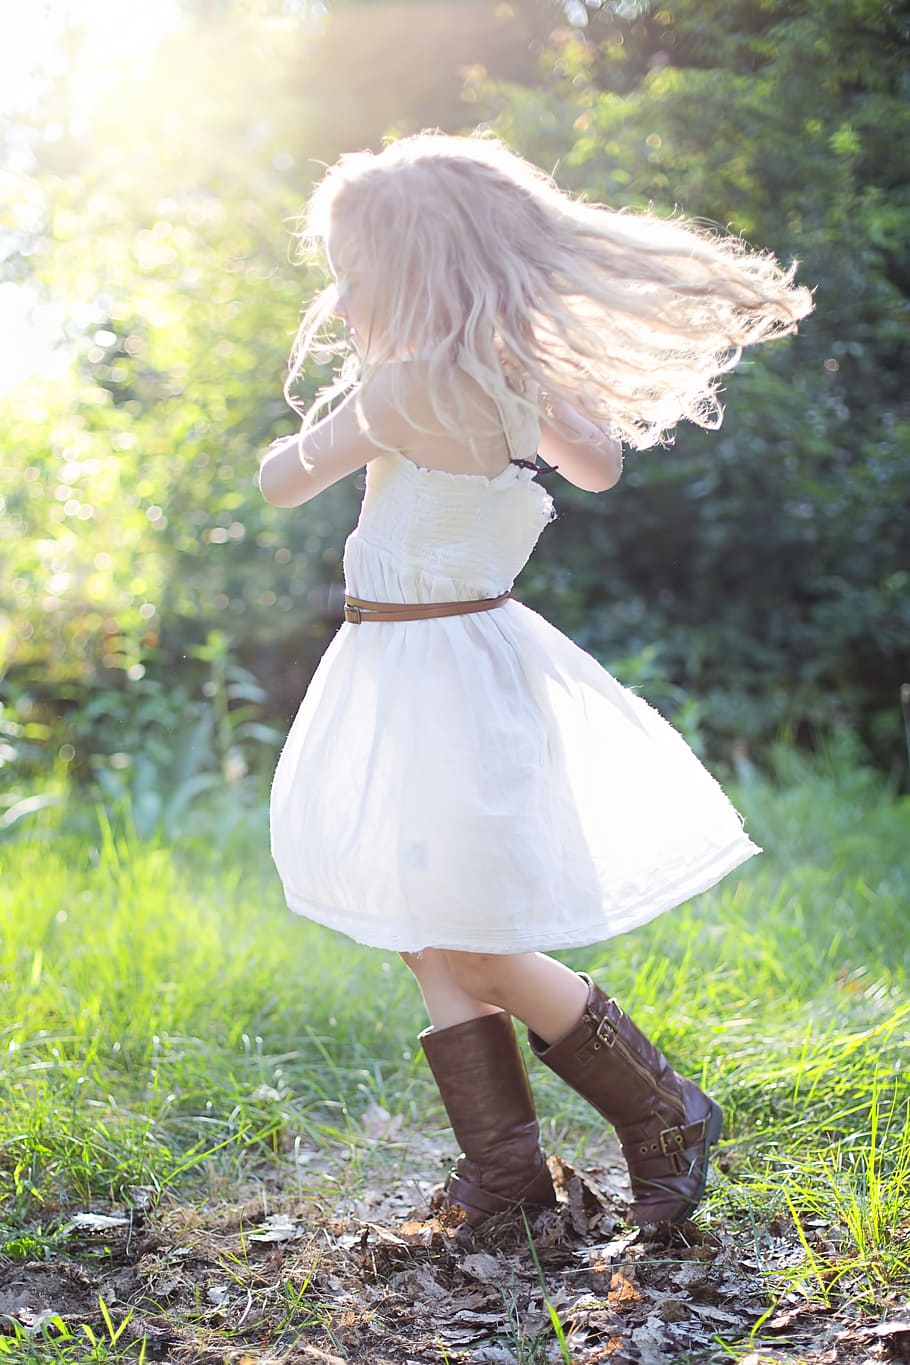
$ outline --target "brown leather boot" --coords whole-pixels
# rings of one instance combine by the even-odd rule
[[[579,1023],[551,1047],[529,1030],[532,1051],[615,1127],[629,1170],[633,1196],[633,1218],[639,1224],[662,1221],[679,1223],[690,1217],[705,1192],[710,1146],[720,1138],[723,1116],[720,1107],[693,1083],[679,1076],[622,1009],[582,973],[589,987],[588,1001]]]
[[[439,1031],[428,1029],[420,1034],[420,1041],[438,1087],[461,1153],[445,1185],[446,1204],[462,1208],[469,1226],[476,1227],[494,1215],[513,1208],[555,1204],[552,1181],[539,1142],[539,1132],[532,1094],[511,1017],[505,1012],[485,1015]]]

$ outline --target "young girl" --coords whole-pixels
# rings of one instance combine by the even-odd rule
[[[555,508],[536,478],[538,454],[581,490],[603,493],[621,478],[621,441],[640,449],[659,443],[683,417],[707,428],[721,421],[715,386],[748,344],[793,331],[812,300],[772,258],[689,224],[575,201],[496,139],[420,134],[370,153],[343,156],[312,194],[305,239],[323,245],[336,282],[305,312],[295,344],[286,394],[334,315],[347,323],[347,357],[338,380],[307,413],[300,434],[271,446],[260,469],[261,492],[275,506],[294,508],[366,465],[366,496],[344,554],[345,618],[313,676],[278,762],[271,796],[271,846],[289,907],[362,943],[399,952],[418,980],[431,1022],[421,1041],[462,1152],[446,1186],[446,1199],[473,1227],[502,1210],[555,1200],[512,1016],[526,1025],[532,1052],[615,1126],[630,1171],[635,1221],[684,1221],[703,1197],[710,1149],[721,1133],[718,1103],[676,1072],[624,1012],[589,976],[575,973],[542,951],[599,943],[691,898],[758,852],[721,789],[670,724],[544,619],[509,594]]]

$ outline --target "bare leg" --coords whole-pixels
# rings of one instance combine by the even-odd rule
[[[556,1202],[552,1182],[543,1152],[533,1099],[513,1023],[508,1011],[478,996],[457,981],[445,950],[427,949],[419,954],[401,954],[416,976],[433,1025],[419,1034],[423,1051],[436,1082],[456,1138],[462,1150],[441,1194],[443,1204],[460,1209],[469,1225],[475,1227],[508,1208],[549,1206]]]
[[[498,1013],[500,1007],[475,997],[455,981],[445,950],[429,948],[418,954],[402,953],[401,957],[417,979],[432,1026],[437,1031],[489,1014]]]
[[[689,1218],[705,1192],[710,1149],[720,1138],[723,1116],[720,1106],[693,1083],[680,1076],[624,1011],[592,982],[542,954],[478,954],[446,952],[453,983],[470,996],[497,1005],[529,1026],[532,1052],[615,1127],[631,1174],[634,1219],[640,1223],[662,1221],[677,1223]]]
[[[579,975],[554,959],[540,953],[492,955],[448,951],[445,955],[453,984],[469,996],[498,1006],[519,1019],[541,1039],[548,1043],[557,1042],[578,1023],[587,1004],[588,985]]]

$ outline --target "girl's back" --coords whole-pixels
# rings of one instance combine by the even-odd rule
[[[531,458],[535,452],[525,445],[520,455],[515,449],[519,431],[528,431],[534,425],[496,402],[464,368],[457,368],[450,373],[448,383],[460,430],[456,431],[443,424],[434,406],[427,364],[417,361],[405,363],[404,393],[407,415],[402,430],[401,453],[418,465],[456,474],[480,474],[492,479],[503,472],[515,452],[518,457]]]

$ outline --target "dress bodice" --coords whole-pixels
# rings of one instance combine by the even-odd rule
[[[523,405],[497,405],[510,461],[497,476],[428,469],[397,450],[379,454],[367,464],[365,493],[357,525],[345,544],[344,580],[348,593],[370,600],[390,602],[438,602],[493,597],[509,590],[530,556],[545,525],[557,516],[551,495],[537,480],[535,460],[540,438],[538,413]]]
[[[344,569],[346,589],[355,596],[384,601],[440,601],[482,598],[506,592],[528,560],[544,526],[557,515],[549,492],[536,481],[534,469],[513,459],[497,476],[454,473],[421,467],[400,452],[388,452],[374,458],[367,467],[365,492],[358,523],[345,544]]]

